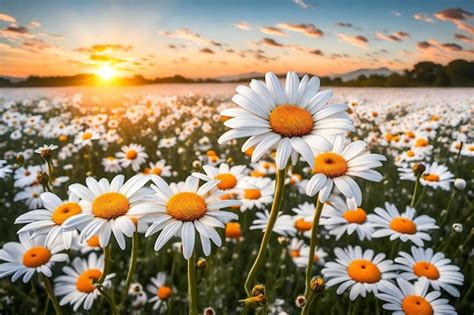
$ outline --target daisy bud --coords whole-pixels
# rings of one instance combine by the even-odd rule
[[[287,240],[289,239],[283,236],[279,236],[277,240],[278,240],[278,242],[280,245],[285,246],[287,245],[289,241]]]
[[[317,294],[321,292],[325,289],[325,284],[326,286],[325,280],[320,276],[315,276],[317,277],[313,277],[310,283],[310,286],[314,293],[315,294]]]
[[[261,284],[258,284],[254,286],[251,293],[252,293],[253,296],[264,295],[266,294],[265,290],[265,286]]]
[[[212,307],[208,307],[204,309],[203,314],[204,315],[215,315],[216,313],[215,311]]]
[[[301,309],[302,308],[305,306],[306,302],[306,300],[305,296],[301,295],[296,298],[295,303],[296,307]]]
[[[138,294],[143,291],[143,288],[141,284],[139,283],[132,283],[130,286],[129,291],[129,295],[133,295],[134,296]]]
[[[193,169],[194,168],[198,169],[201,168],[202,165],[200,161],[196,160],[192,162]]]
[[[25,160],[24,156],[21,153],[17,155],[16,160],[19,165],[23,165]]]
[[[452,226],[452,228],[455,232],[460,233],[464,232],[463,231],[463,225],[459,223],[454,223]]]
[[[147,302],[147,297],[145,293],[144,292],[140,292],[136,295],[135,299],[132,302],[132,307],[136,308],[140,308],[144,306]]]
[[[197,262],[197,264],[196,264],[199,269],[205,269],[207,265],[207,262],[205,258],[200,258]]]
[[[465,180],[461,178],[456,178],[454,182],[454,187],[458,190],[463,190],[466,188],[466,184],[467,185]]]
[[[91,171],[89,171],[85,174],[89,177],[93,176],[93,172]]]
[[[426,168],[422,163],[415,163],[412,168],[414,174],[418,177],[419,177],[425,172]]]
[[[49,177],[47,173],[45,172],[39,171],[37,174],[37,175],[36,179],[38,183],[44,186],[48,185],[49,181]]]
[[[261,294],[260,295],[251,297],[246,299],[239,300],[239,301],[247,306],[251,307],[253,308],[260,307],[266,304],[267,300],[265,295]]]

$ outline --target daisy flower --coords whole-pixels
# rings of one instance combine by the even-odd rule
[[[76,137],[75,136],[74,144],[83,146],[88,146],[92,145],[92,141],[100,139],[100,135],[96,132],[90,129],[85,130],[85,131],[78,133]]]
[[[121,171],[122,169],[121,165],[119,160],[113,156],[108,156],[110,157],[103,158],[102,161],[102,166],[104,167],[104,171],[110,173],[117,173]]]
[[[79,202],[79,198],[71,194],[68,200],[64,201],[54,194],[49,192],[44,192],[40,197],[44,205],[45,209],[41,209],[33,210],[21,215],[15,220],[15,224],[27,224],[16,233],[22,233],[27,232],[31,234],[31,237],[35,237],[40,234],[46,234],[46,238],[45,242],[47,246],[52,245],[61,235],[61,239],[64,244],[65,249],[70,249],[73,237],[77,235],[76,230],[66,231],[62,229],[62,224],[69,218],[75,215],[82,213],[82,208]]]
[[[355,300],[359,295],[366,297],[367,292],[371,292],[376,293],[388,283],[391,283],[390,279],[398,277],[396,271],[398,266],[393,264],[391,260],[384,260],[385,254],[382,253],[375,255],[373,250],[369,249],[363,252],[360,246],[353,247],[349,245],[346,249],[336,248],[334,252],[337,258],[335,262],[330,262],[326,263],[322,273],[327,281],[326,286],[331,287],[340,284],[336,292],[339,295],[350,289],[349,297],[351,301]]]
[[[38,208],[42,206],[42,201],[40,197],[41,193],[43,193],[43,189],[40,185],[36,184],[35,185],[23,188],[23,190],[17,193],[14,197],[14,201],[21,201],[25,203],[27,205],[28,209],[33,209]]]
[[[163,272],[158,272],[157,276],[150,279],[151,283],[147,285],[147,291],[154,296],[148,300],[149,303],[153,303],[153,310],[156,310],[162,306],[164,311],[166,308],[166,301],[173,295],[173,290],[170,286],[166,286],[166,274]]]
[[[309,196],[313,196],[319,192],[319,198],[321,202],[325,202],[329,196],[332,190],[334,185],[348,198],[354,198],[358,206],[362,201],[362,194],[360,188],[352,177],[360,177],[367,180],[379,182],[383,179],[382,175],[373,169],[382,166],[381,161],[387,161],[384,156],[377,154],[371,154],[366,148],[366,143],[362,141],[355,141],[347,145],[344,144],[344,137],[335,137],[332,150],[318,154],[315,158],[315,166],[313,169],[314,173],[307,186],[306,192]]]
[[[298,232],[302,233],[305,237],[311,237],[312,222],[314,218],[314,214],[316,210],[313,203],[305,202],[297,207],[291,210],[295,213],[294,220],[294,226]]]
[[[272,231],[283,236],[293,236],[296,232],[295,226],[293,218],[289,215],[279,212],[275,223]],[[257,218],[253,221],[251,227],[250,225],[250,230],[262,230],[262,232],[265,232],[269,218],[270,214],[268,210],[256,212]]]
[[[139,216],[139,211],[147,205],[143,201],[150,196],[150,190],[142,188],[148,181],[150,177],[139,174],[134,176],[124,183],[124,175],[116,175],[111,182],[104,178],[99,181],[90,176],[86,180],[87,187],[81,184],[74,184],[69,186],[69,190],[81,199],[82,213],[72,216],[65,221],[62,226],[66,231],[78,229],[81,230],[80,241],[88,240],[94,235],[98,235],[101,247],[106,247],[109,243],[110,236],[112,231],[120,248],[125,250],[126,244],[124,236],[131,237],[136,228],[135,222]]]
[[[377,214],[369,214],[368,219],[375,231],[372,235],[373,238],[377,238],[389,236],[392,241],[398,238],[403,242],[409,240],[418,246],[423,246],[423,240],[430,241],[432,237],[426,232],[438,228],[434,219],[426,215],[423,215],[416,217],[416,210],[408,206],[406,208],[406,212],[400,214],[400,213],[394,204],[386,202],[385,205],[385,209],[378,207],[373,211]]]
[[[453,306],[449,305],[449,301],[446,299],[438,299],[442,294],[438,291],[433,291],[428,294],[429,282],[426,278],[422,277],[414,285],[402,278],[397,278],[397,286],[389,282],[384,284],[380,289],[381,293],[376,294],[377,298],[386,302],[383,306],[384,309],[394,312],[391,314],[398,315],[443,314],[457,314]]]
[[[233,117],[225,122],[224,125],[233,129],[223,134],[217,141],[221,144],[233,139],[245,137],[250,137],[241,148],[243,152],[250,148],[255,147],[252,156],[252,162],[256,162],[273,147],[276,147],[276,163],[279,170],[285,168],[291,155],[292,162],[296,163],[298,153],[313,169],[314,163],[311,146],[324,150],[330,145],[326,137],[355,130],[349,116],[346,112],[347,105],[343,104],[333,105],[326,104],[332,96],[332,91],[326,90],[318,92],[320,81],[317,77],[310,78],[306,75],[300,80],[295,72],[288,72],[285,89],[281,86],[278,78],[273,73],[269,72],[265,75],[266,84],[257,80],[251,80],[250,87],[240,86],[236,88],[237,94],[231,99],[241,108],[229,108],[220,113],[224,116]]]
[[[58,242],[50,246],[45,245],[45,235],[36,236],[32,239],[28,233],[22,233],[18,236],[20,242],[6,242],[0,252],[0,259],[7,262],[0,265],[0,278],[12,275],[12,282],[23,276],[23,282],[27,283],[36,272],[41,273],[48,277],[52,276],[52,268],[54,263],[66,261],[68,258],[67,254],[58,253],[64,249],[63,243]]]
[[[12,173],[12,170],[10,165],[5,165],[8,163],[4,160],[0,160],[0,179],[1,179],[5,178],[8,174]]]
[[[116,153],[116,157],[118,158],[121,165],[124,168],[131,166],[134,172],[139,171],[141,165],[145,162],[149,155],[145,151],[144,147],[140,145],[131,143],[129,146],[122,146],[121,151]]]
[[[262,210],[265,206],[273,201],[273,196],[275,188],[273,182],[270,178],[264,178],[246,177],[238,187],[242,189],[239,191],[240,195],[239,199],[242,203],[241,210],[243,212],[247,210],[255,207]]]
[[[244,165],[240,165],[229,167],[229,165],[225,163],[221,163],[218,168],[210,165],[204,165],[203,167],[205,174],[195,172],[192,175],[204,181],[217,180],[219,181],[217,188],[224,191],[227,191],[235,189],[241,180],[245,177],[244,172],[246,168]]]
[[[425,186],[429,186],[435,189],[440,188],[449,192],[450,188],[450,183],[454,181],[454,174],[451,173],[445,165],[435,162],[432,164],[424,164],[426,170],[420,178],[420,183]],[[416,181],[416,176],[411,168],[399,168],[400,175],[400,179],[407,180]]]
[[[220,181],[214,180],[210,181],[199,187],[199,179],[192,176],[188,176],[185,182],[175,183],[169,185],[160,177],[155,175],[151,177],[153,182],[152,188],[155,189],[157,201],[147,208],[138,213],[151,216],[153,219],[152,223],[145,235],[147,237],[161,231],[155,243],[154,249],[158,251],[175,235],[180,235],[183,245],[183,255],[185,259],[189,259],[194,251],[195,243],[195,235],[197,230],[200,237],[202,248],[205,255],[208,256],[211,251],[211,239],[219,248],[223,243],[215,228],[217,227],[224,228],[224,224],[231,220],[238,218],[237,214],[220,210],[228,207],[240,205],[240,202],[236,200],[221,200],[222,192],[215,189]]]
[[[367,215],[365,210],[357,206],[354,199],[346,199],[345,201],[340,197],[335,197],[325,204],[321,215],[320,224],[325,226],[326,230],[338,240],[346,233],[350,235],[356,232],[358,236],[359,240],[370,239],[373,232],[372,224],[367,221]]]
[[[14,187],[20,188],[34,184],[37,180],[37,173],[41,170],[41,166],[27,166],[26,168],[22,167],[17,169],[14,174]]]
[[[145,168],[144,173],[147,174],[152,174],[164,177],[169,177],[172,175],[171,172],[171,166],[167,165],[166,166],[166,161],[163,159],[155,163],[149,162],[149,167]]]
[[[100,280],[104,267],[104,256],[97,257],[95,253],[91,253],[86,260],[79,257],[77,257],[73,260],[71,266],[67,266],[63,267],[64,275],[60,276],[55,279],[55,286],[54,291],[57,296],[64,296],[60,301],[61,306],[68,304],[73,305],[73,311],[75,312],[83,305],[84,310],[90,310],[94,302],[101,294],[94,284],[94,281]],[[116,274],[107,274],[102,284],[105,287],[110,287],[111,280]]]
[[[296,266],[302,268],[307,266],[308,262],[310,248],[306,245],[304,241],[296,238],[293,238],[290,243],[288,247],[288,252]],[[314,263],[324,265],[325,262],[323,258],[327,256],[327,254],[324,250],[320,248],[316,248],[314,256]]]
[[[399,252],[399,257],[394,260],[400,265],[400,269],[405,271],[401,273],[401,277],[409,281],[423,277],[427,278],[429,283],[433,289],[439,291],[441,288],[454,297],[459,297],[460,295],[459,291],[454,285],[462,285],[464,280],[464,276],[459,270],[461,269],[457,266],[452,264],[450,259],[446,258],[444,254],[440,252],[434,253],[433,249],[429,248],[425,249],[412,246],[411,249],[411,254],[404,252]]]

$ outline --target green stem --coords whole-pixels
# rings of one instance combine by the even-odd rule
[[[114,299],[106,292],[101,284],[99,284],[98,286],[97,284],[97,288],[102,295],[106,299],[110,306],[112,314],[117,315],[119,314],[116,307]]]
[[[130,285],[134,275],[136,267],[138,248],[138,232],[136,229],[133,235],[132,240],[131,256],[129,268],[125,283],[125,284],[122,295],[122,303],[125,303]]]
[[[57,300],[52,288],[51,284],[48,278],[44,274],[40,274],[41,279],[43,282],[45,286],[48,296],[51,301],[51,302],[53,305],[56,315],[61,315],[62,313],[58,300]]]
[[[426,191],[426,186],[424,187],[423,188],[419,197],[414,206],[414,208],[418,208],[417,207],[420,203]]]
[[[105,278],[109,271],[110,263],[111,249],[109,244],[103,249],[104,255],[104,269],[99,279],[96,283],[100,285],[101,284],[102,284],[105,279]]]
[[[195,250],[193,250],[193,254],[192,255],[188,260],[188,290],[189,310],[189,314],[192,315],[197,315],[198,313],[197,297],[196,276],[196,257]]]
[[[302,310],[301,314],[309,314],[310,309],[311,305],[312,295],[312,291],[310,285],[312,275],[312,271],[314,260],[315,249],[317,245],[318,241],[317,235],[319,224],[320,218],[324,204],[319,199],[319,193],[316,198],[316,207],[314,216],[312,224],[310,245],[308,261],[306,272],[305,285],[305,293],[306,303]]]
[[[245,283],[245,290],[248,297],[250,297],[253,283],[257,272],[262,264],[264,259],[265,254],[270,238],[274,225],[278,216],[279,210],[281,206],[283,196],[285,180],[287,172],[287,168],[278,171],[276,176],[275,193],[270,214],[268,221],[260,246],[258,254],[250,270]]]
[[[420,176],[417,176],[415,183],[413,195],[411,200],[410,207],[414,207],[416,199],[416,197],[418,193],[420,182]]]

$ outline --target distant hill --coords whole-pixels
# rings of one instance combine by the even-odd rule
[[[337,78],[341,78],[341,80],[345,82],[348,81],[356,79],[360,76],[363,75],[367,76],[374,75],[386,76],[387,77],[393,73],[395,72],[391,70],[386,67],[380,67],[382,68],[370,69],[360,69],[341,74],[334,75],[330,76],[332,79]]]
[[[13,83],[17,83],[25,80],[27,79],[23,77],[5,76],[0,76],[0,79],[4,79],[9,81]]]
[[[241,74],[224,76],[216,77],[215,79],[222,82],[236,82],[244,80],[248,80],[256,78],[264,77],[264,73],[255,72],[251,72],[249,73],[245,73]]]

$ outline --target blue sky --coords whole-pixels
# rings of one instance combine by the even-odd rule
[[[22,76],[31,74],[54,75],[90,72],[105,65],[113,66],[124,75],[140,73],[148,77],[170,75],[178,73],[193,77],[215,76],[256,71],[285,71],[290,69],[323,75],[343,72],[364,67],[372,68],[384,66],[394,69],[406,68],[423,59],[444,63],[457,58],[473,59],[474,1],[332,1],[288,0],[266,1],[26,1],[0,0],[0,56],[4,60],[0,65],[0,74]],[[94,52],[94,45],[111,45],[109,49]],[[250,30],[243,30],[234,25],[244,21]],[[319,31],[313,34],[306,32],[312,29]]]

